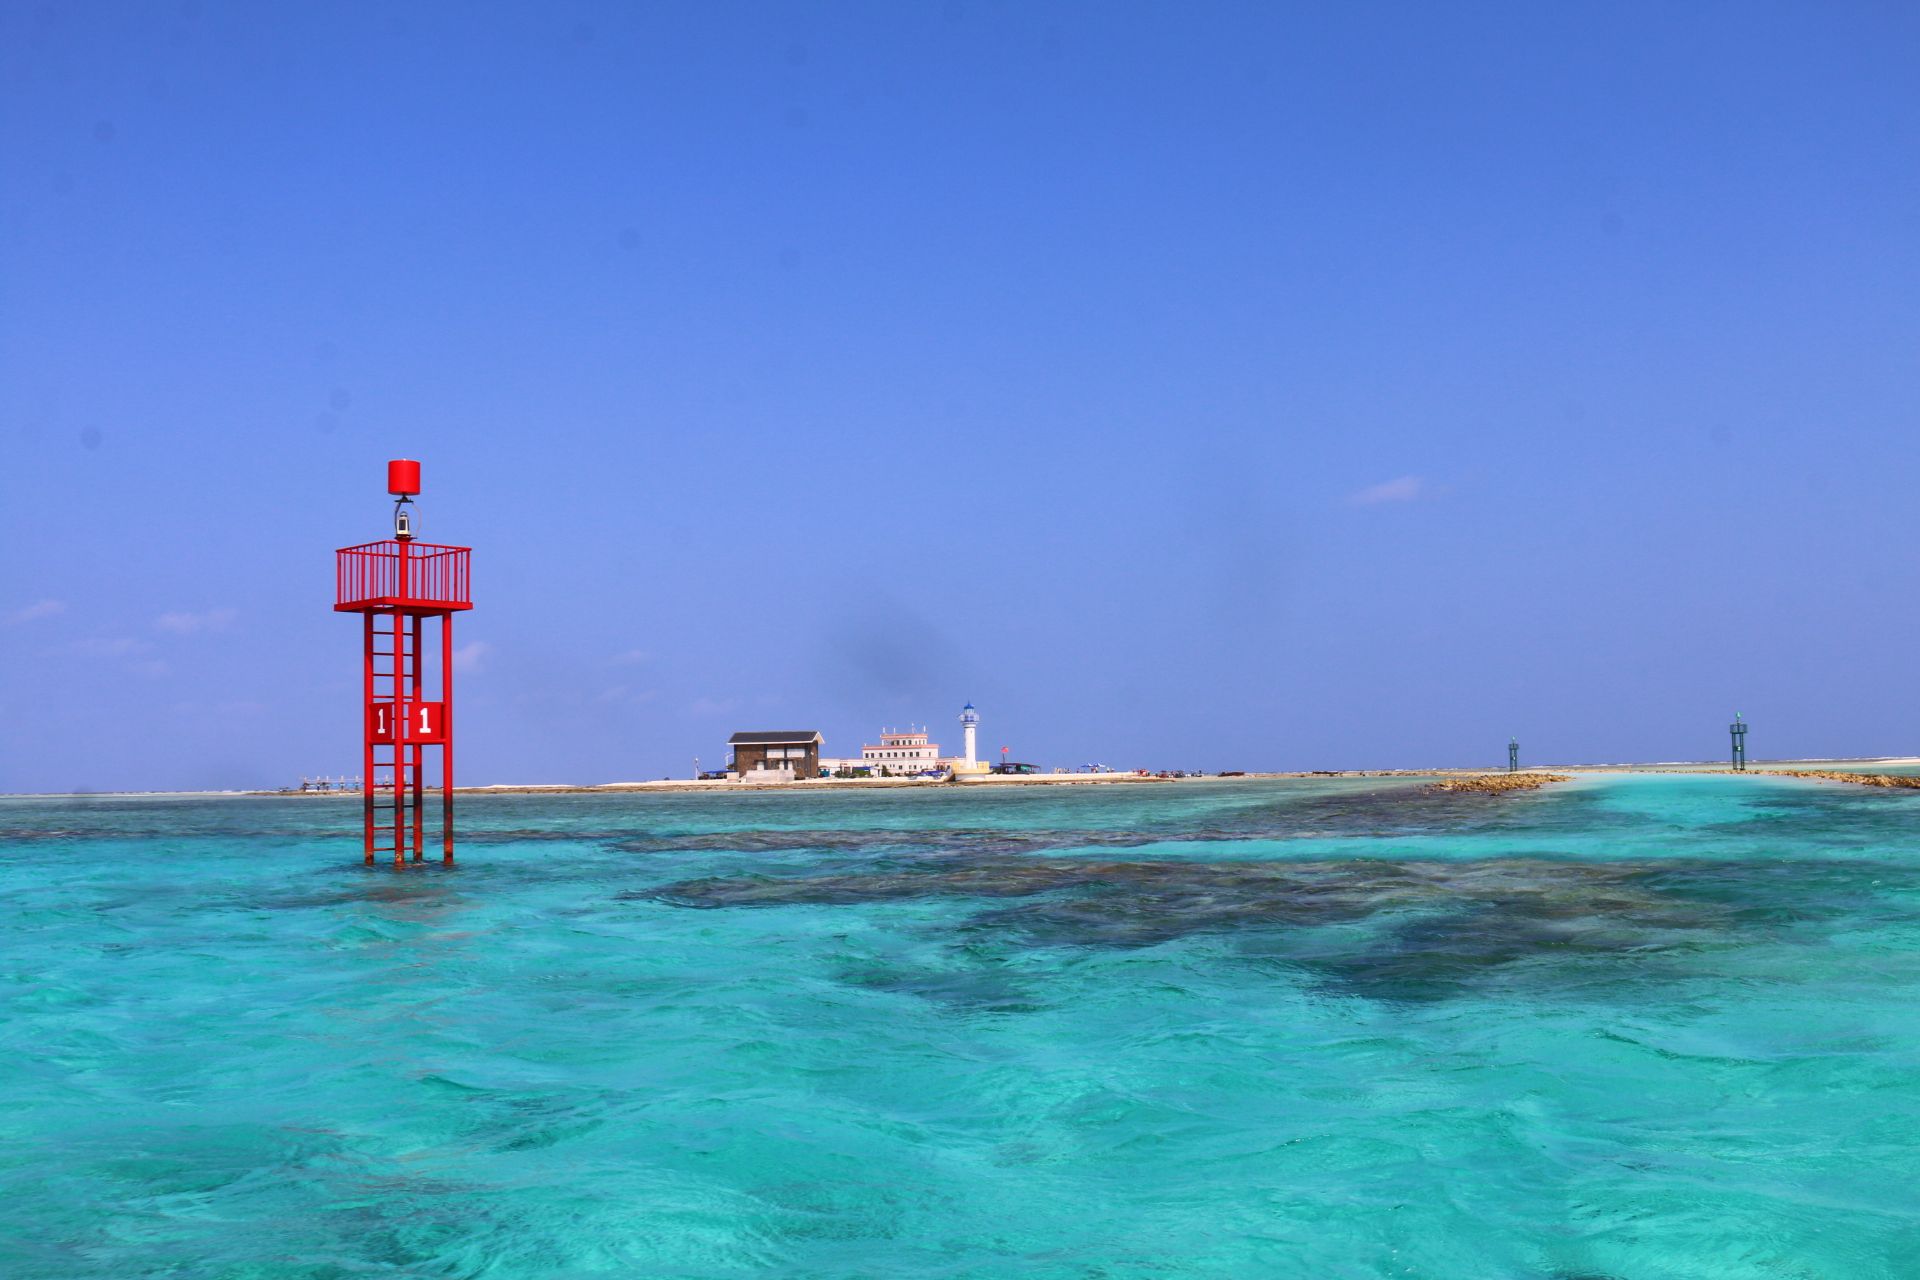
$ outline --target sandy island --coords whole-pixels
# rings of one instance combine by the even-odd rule
[[[1848,760],[1776,761],[1738,773],[1720,763],[1674,761],[1643,764],[1563,765],[1510,773],[1502,769],[1430,768],[1426,769],[1253,772],[1177,777],[1135,773],[1057,773],[964,776],[955,780],[922,778],[808,779],[787,783],[673,779],[585,784],[498,784],[455,788],[455,795],[538,795],[652,793],[739,794],[790,794],[815,791],[995,788],[1045,786],[1184,785],[1271,780],[1374,779],[1432,780],[1433,790],[1494,795],[1520,794],[1582,777],[1645,774],[1689,774],[1800,779],[1880,788],[1920,790],[1920,774],[1893,774],[1813,766],[1852,765],[1920,767],[1920,757],[1885,757]],[[89,795],[217,795],[362,800],[360,791],[254,791],[214,792],[94,792]],[[426,787],[422,794],[438,794],[438,788]]]

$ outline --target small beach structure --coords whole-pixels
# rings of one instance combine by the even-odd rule
[[[728,770],[746,781],[791,781],[797,778],[813,778],[819,775],[822,734],[813,730],[790,730],[786,731],[746,731],[734,733],[728,740],[733,754]]]

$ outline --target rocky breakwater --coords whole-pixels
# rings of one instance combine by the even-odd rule
[[[1432,785],[1433,790],[1447,792],[1467,792],[1497,795],[1538,789],[1550,783],[1568,781],[1571,776],[1542,772],[1517,772],[1477,775],[1447,779]]]
[[[1763,772],[1772,776],[1806,778],[1876,787],[1906,789],[1920,789],[1920,775],[1865,773],[1823,770],[1768,770]]]

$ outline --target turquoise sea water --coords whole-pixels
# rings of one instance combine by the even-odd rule
[[[400,872],[359,866],[353,804],[324,800],[0,800],[0,1275],[7,1277],[1001,1277],[1860,1278],[1920,1276],[1920,795],[1753,777],[1595,779],[1519,798],[1432,795],[1405,781],[1359,780],[880,794],[489,798],[464,803],[463,865]]]

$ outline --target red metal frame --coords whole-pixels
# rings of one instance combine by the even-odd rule
[[[336,552],[336,611],[362,611],[369,608],[397,608],[407,612],[428,613],[470,609],[470,548],[400,541],[391,539],[341,549]]]
[[[453,784],[453,613],[470,609],[469,548],[386,540],[338,550],[336,554],[336,611],[360,612],[363,617],[363,814],[365,862],[373,865],[389,831],[394,864],[423,861],[425,768],[429,749],[440,750],[441,836],[444,863],[454,862]],[[439,633],[437,682],[428,680],[426,623],[437,618]],[[441,721],[438,731],[422,735],[414,716],[423,703],[439,703]],[[387,707],[388,734],[375,733],[376,708]],[[378,773],[383,767],[392,772],[383,786]],[[433,683],[438,684],[437,697],[427,696]]]

